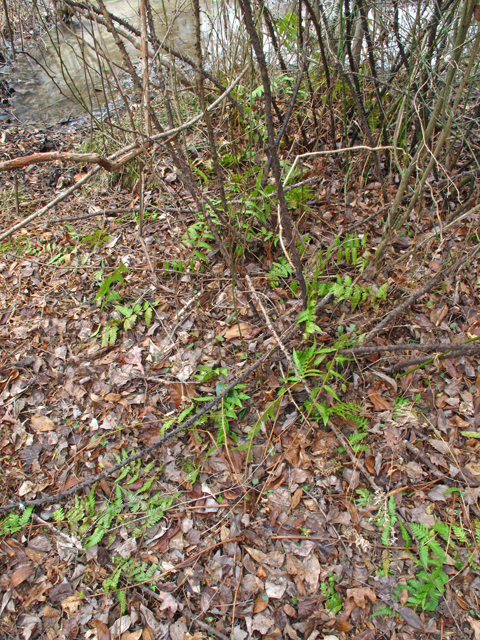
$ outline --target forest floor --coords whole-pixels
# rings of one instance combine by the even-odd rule
[[[0,447],[1,453],[0,506],[44,499],[35,509],[1,514],[0,635],[4,638],[85,638],[137,640],[197,638],[336,639],[480,638],[480,456],[480,370],[475,341],[480,334],[480,271],[477,257],[438,283],[371,339],[369,352],[339,353],[429,282],[463,252],[478,243],[478,213],[442,236],[441,220],[435,229],[427,196],[423,211],[395,241],[378,274],[368,268],[360,277],[351,255],[371,257],[382,235],[383,205],[378,182],[361,187],[361,166],[345,199],[341,160],[324,158],[311,164],[309,177],[318,177],[293,215],[306,244],[305,264],[313,273],[317,258],[339,239],[351,238],[348,250],[331,252],[319,281],[339,285],[316,317],[317,328],[306,342],[299,330],[194,425],[162,444],[158,442],[274,347],[278,336],[294,323],[301,307],[280,246],[267,239],[261,249],[245,253],[235,286],[218,250],[200,245],[194,206],[173,166],[157,156],[153,182],[147,187],[144,244],[138,239],[138,185],[125,173],[116,183],[103,175],[0,244]],[[83,168],[45,163],[0,176],[2,199],[1,230],[6,230],[82,177]],[[2,125],[0,153],[13,157],[43,150],[77,148],[88,132],[68,125],[47,131]],[[153,451],[92,484],[89,479],[155,442]],[[420,343],[469,343],[450,355],[417,348]],[[421,355],[427,363],[407,364]],[[396,192],[394,182],[386,189],[389,197]]]

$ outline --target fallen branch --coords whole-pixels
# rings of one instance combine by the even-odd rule
[[[286,186],[297,165],[298,161],[308,157],[316,157],[329,155],[339,153],[348,153],[359,150],[366,150],[371,152],[375,152],[385,150],[392,150],[393,146],[378,146],[376,147],[364,145],[358,145],[358,146],[314,152],[308,152],[303,154],[297,155],[293,164],[283,183],[284,186]]]
[[[408,298],[401,304],[390,312],[380,323],[365,336],[364,345],[369,342],[386,327],[390,324],[391,321],[400,315],[409,308],[417,301],[446,278],[460,269],[468,260],[473,258],[480,250],[480,246],[477,246],[471,253],[471,254],[458,259],[455,263],[445,270],[440,272],[422,288]]]
[[[90,153],[60,152],[56,151],[41,153],[37,153],[1,162],[0,163],[0,172],[25,167],[34,164],[40,164],[58,161],[66,161],[84,164],[96,164],[110,172],[114,172],[146,150],[146,147],[142,146],[135,149],[127,153],[115,162],[97,153]]]
[[[455,343],[449,342],[447,343],[420,343],[374,346],[362,346],[362,345],[350,348],[340,349],[337,354],[346,355],[366,355],[374,353],[381,353],[403,351],[421,351],[442,353],[454,349],[460,349],[471,343]]]
[[[278,347],[276,343],[273,347],[223,389],[221,393],[206,404],[196,414],[180,424],[180,425],[151,445],[128,457],[107,471],[95,475],[63,492],[29,501],[13,503],[0,507],[0,514],[18,509],[24,510],[27,506],[41,506],[52,503],[75,494],[97,482],[112,475],[128,464],[144,457],[175,437],[182,431],[190,427],[207,412],[215,408],[225,396],[259,367],[273,354]],[[292,337],[300,328],[296,320],[280,335],[280,340],[286,341]],[[333,296],[330,292],[317,304],[316,309],[321,310]]]
[[[61,193],[45,206],[32,214],[14,226],[0,234],[0,241],[9,236],[16,231],[22,228],[35,219],[50,210],[57,204],[76,191],[100,170],[100,167],[97,165],[79,181]]]
[[[389,368],[388,371],[392,373],[413,366],[426,364],[432,362],[436,359],[442,360],[451,357],[457,357],[463,355],[475,355],[480,353],[480,345],[475,343],[472,344],[458,345],[434,357],[420,357],[400,362]]]
[[[55,152],[37,153],[5,161],[0,163],[0,172],[17,168],[22,168],[29,165],[50,162],[59,160],[64,161],[70,161],[85,164],[96,164],[110,172],[116,171],[128,162],[145,151],[149,142],[162,140],[173,137],[185,130],[200,120],[204,116],[203,112],[182,125],[155,135],[147,139],[147,143],[139,147],[136,142],[120,150],[115,154],[107,158],[96,153],[88,153],[84,154],[72,152]],[[233,83],[227,89],[224,93],[220,96],[208,107],[207,112],[213,110],[228,94],[236,85],[246,73],[248,66],[246,66]],[[120,159],[113,163],[112,160],[120,157]]]
[[[98,164],[83,178],[59,195],[47,205],[4,232],[0,234],[0,241],[25,226],[30,222],[45,213],[74,192],[84,184],[101,169]],[[195,123],[203,117],[203,112],[196,117],[179,127],[158,134],[148,139],[148,142],[158,140],[175,135]],[[232,83],[221,96],[208,107],[208,111],[214,109],[228,94],[238,83],[246,72],[248,68],[247,65],[241,73]],[[108,160],[112,161],[133,150],[139,148],[137,141],[108,156]]]
[[[48,220],[46,224],[50,224],[70,222],[101,216],[113,216],[117,214],[130,213],[138,213],[140,209],[139,207],[122,207],[124,208],[108,209],[83,215],[64,218],[57,218],[50,220]],[[191,209],[165,207],[151,206],[146,206],[144,211],[157,211],[170,213],[187,214],[195,214],[195,211]]]

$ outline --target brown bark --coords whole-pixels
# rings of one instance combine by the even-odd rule
[[[15,169],[22,168],[34,164],[39,164],[58,161],[66,161],[83,164],[96,164],[110,172],[115,172],[125,164],[142,153],[147,149],[142,146],[131,151],[113,162],[98,153],[86,153],[86,154],[71,152],[59,152],[55,151],[43,153],[37,153],[1,162],[0,163],[0,172]]]

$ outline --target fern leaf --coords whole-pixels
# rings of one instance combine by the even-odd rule
[[[382,544],[385,546],[389,546],[391,541],[390,532],[391,528],[390,521],[388,518],[385,523],[381,538],[382,540]]]
[[[109,342],[110,331],[110,327],[107,325],[103,328],[101,336],[101,343],[104,348],[108,346]]]
[[[460,542],[464,544],[468,544],[469,542],[468,537],[465,531],[461,525],[452,524],[452,529],[455,535]]]
[[[437,540],[430,540],[428,544],[428,545],[432,552],[436,554],[441,561],[444,562],[446,557],[443,549]]]
[[[419,556],[423,566],[428,567],[430,561],[429,552],[429,547],[425,545],[419,548]]]
[[[152,307],[149,306],[145,311],[145,315],[144,316],[147,329],[151,326],[152,319],[153,315],[153,312]]]
[[[411,545],[411,539],[407,529],[401,521],[399,521],[400,528],[401,532],[404,542],[405,546],[408,547]]]
[[[436,531],[444,541],[448,543],[452,546],[454,546],[451,536],[451,530],[449,526],[441,521],[437,521],[432,528],[432,530]]]
[[[111,326],[108,335],[108,344],[113,347],[116,341],[118,331],[118,327],[116,324]]]
[[[410,523],[410,527],[415,537],[419,542],[422,546],[425,543],[429,536],[429,530],[424,524],[412,522]]]

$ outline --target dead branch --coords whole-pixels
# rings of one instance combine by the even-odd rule
[[[461,343],[444,342],[440,343],[411,343],[392,345],[370,346],[362,346],[362,345],[350,348],[340,349],[337,354],[344,355],[366,355],[374,353],[379,353],[409,351],[420,351],[442,353],[454,349],[460,349],[468,345]]]
[[[128,162],[145,151],[147,147],[143,146],[135,149],[126,154],[114,163],[112,161],[98,153],[89,153],[59,152],[55,151],[42,153],[37,153],[1,162],[0,163],[0,171],[4,171],[21,168],[34,164],[40,164],[58,161],[66,161],[83,164],[96,164],[110,172],[115,172]]]
[[[391,323],[391,321],[400,315],[414,304],[418,300],[445,279],[463,267],[468,260],[473,258],[480,250],[480,246],[477,246],[469,255],[461,257],[452,265],[443,271],[441,271],[423,287],[404,301],[404,302],[394,309],[373,329],[365,336],[364,345],[369,342],[378,334]]]
[[[423,365],[435,359],[443,360],[449,357],[453,358],[464,355],[478,355],[480,352],[480,345],[476,343],[472,343],[468,344],[455,346],[443,353],[434,357],[420,357],[400,362],[388,369],[391,373],[396,372],[402,369],[407,369],[412,366]]]

